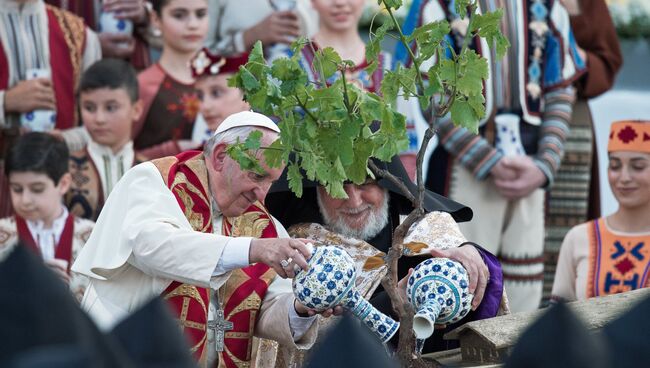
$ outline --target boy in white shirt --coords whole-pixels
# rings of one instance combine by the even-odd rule
[[[103,59],[92,65],[82,76],[79,87],[79,102],[82,120],[90,136],[90,140],[84,149],[71,153],[70,158],[70,171],[72,175],[71,188],[65,199],[66,204],[72,213],[80,217],[96,221],[105,201],[117,182],[128,169],[146,159],[135,155],[132,138],[132,126],[142,113],[142,103],[138,95],[138,83],[135,71],[127,62],[117,59]]]
[[[12,204],[15,212],[14,216],[0,219],[0,259],[3,259],[16,245],[19,238],[23,244],[41,256],[45,263],[68,284],[75,297],[80,300],[88,283],[87,277],[70,271],[70,267],[91,233],[94,223],[90,221],[78,218],[68,212],[62,201],[63,197],[68,190],[72,180],[68,170],[68,150],[65,143],[47,134],[34,132],[22,136],[9,152],[5,165],[5,172],[8,178]]]

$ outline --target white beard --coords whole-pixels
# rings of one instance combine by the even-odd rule
[[[370,211],[366,221],[366,226],[358,229],[349,226],[342,217],[336,216],[330,216],[325,209],[321,198],[320,191],[317,191],[317,200],[320,212],[327,227],[331,230],[344,236],[366,241],[371,239],[377,235],[388,223],[388,199],[389,195],[388,190],[384,189],[384,198],[380,206]],[[357,213],[364,211],[371,206],[367,205],[352,212]]]

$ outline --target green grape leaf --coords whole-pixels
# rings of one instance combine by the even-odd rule
[[[304,154],[300,155],[301,159],[301,166],[305,172],[308,179],[310,180],[314,180],[316,175],[317,166],[320,165],[320,157],[309,153]],[[313,147],[317,149],[319,147]]]
[[[244,148],[245,143],[241,143],[237,139],[237,143],[226,146],[226,152],[234,161],[238,163],[241,169],[245,171],[252,171],[258,174],[264,175],[262,174],[266,173],[259,163],[258,159],[248,150]]]
[[[299,55],[304,47],[310,43],[308,42],[310,42],[308,38],[304,36],[300,36],[300,37],[293,41],[290,46],[291,51],[294,56]]]
[[[478,94],[470,96],[469,96],[467,100],[468,104],[472,107],[476,115],[479,119],[482,119],[485,115],[485,99],[483,95],[484,94]]]
[[[445,20],[435,22],[432,22],[417,28],[410,37],[410,39],[415,40],[418,46],[416,58],[420,64],[434,56],[437,50],[440,50],[441,55],[443,50],[441,43],[446,35],[450,33],[450,28],[449,23]]]
[[[253,75],[245,66],[240,68],[240,75],[243,86],[245,90],[252,91],[258,90],[261,86],[260,83],[254,75]]]
[[[466,18],[467,14],[468,7],[472,1],[473,0],[456,0],[455,3],[455,10],[461,18]]]
[[[321,64],[325,79],[329,79],[338,69],[339,64],[341,63],[341,59],[337,52],[331,47],[328,47],[321,50],[317,51],[315,57],[315,61],[316,65]]]
[[[298,164],[294,162],[290,162],[287,169],[287,173],[288,185],[291,190],[298,198],[302,197],[303,189],[303,178]]]
[[[379,0],[378,3],[380,6],[382,3],[388,8],[392,8],[395,10],[399,9],[403,4],[403,1],[401,0]]]
[[[286,153],[283,148],[281,140],[277,139],[269,145],[269,147],[263,151],[264,158],[267,165],[272,168],[279,168],[282,164],[285,159]]]
[[[466,51],[459,55],[459,60],[461,73],[457,80],[457,91],[465,95],[482,94],[483,88],[483,80],[488,78],[489,68],[486,59],[479,56],[474,50],[466,49]]]
[[[368,160],[372,154],[373,148],[372,142],[368,139],[358,139],[354,145],[354,153],[355,159],[353,163],[347,167],[346,173],[352,182],[356,184],[362,184],[367,179],[367,164]]]
[[[348,198],[346,193],[342,182],[338,182],[334,181],[329,183],[325,186],[327,193],[334,198],[344,199]]]
[[[258,130],[254,130],[256,131],[251,132],[246,139],[243,144],[243,149],[248,150],[256,150],[260,148],[261,144],[262,132]]]
[[[451,108],[451,118],[453,122],[457,125],[465,128],[472,133],[477,134],[478,132],[478,124],[479,118],[472,106],[471,107],[470,103],[460,98],[461,99],[456,99]]]
[[[478,31],[479,36],[485,38],[487,43],[492,47],[496,45],[496,53],[498,58],[502,58],[510,45],[509,41],[502,33],[500,29],[500,21],[503,15],[503,9],[497,9],[496,11],[480,14],[473,14],[472,28],[471,32],[475,32]]]
[[[378,66],[378,62],[376,61],[381,50],[381,43],[386,33],[394,28],[393,22],[384,22],[374,33],[369,41],[366,46],[366,60],[374,60],[367,68],[366,66],[366,71],[371,75],[375,71]]]

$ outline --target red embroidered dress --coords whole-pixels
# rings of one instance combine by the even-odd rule
[[[180,150],[176,143],[178,140],[191,139],[194,123],[199,110],[200,103],[193,84],[186,84],[176,80],[164,71],[159,64],[155,64],[139,74],[138,78],[140,85],[140,96],[144,103],[144,111],[139,121],[134,124],[133,135],[135,149],[150,159],[160,158],[165,156],[178,154]]]

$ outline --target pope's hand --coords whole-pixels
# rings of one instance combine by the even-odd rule
[[[434,249],[430,251],[431,255],[438,258],[442,257],[451,259],[461,263],[468,273],[469,279],[469,292],[474,294],[472,305],[472,310],[476,310],[483,298],[489,277],[489,270],[477,249],[473,246],[469,244],[464,246],[442,250]]]
[[[249,257],[250,263],[254,263],[261,262],[273,268],[280,277],[287,278],[292,278],[295,276],[294,265],[304,270],[308,270],[308,265],[306,260],[311,256],[311,251],[307,245],[309,241],[305,239],[279,238],[265,238],[263,239],[253,239],[250,244]]]
[[[310,317],[319,314],[323,317],[328,318],[333,315],[337,316],[343,314],[344,310],[342,306],[338,305],[333,308],[328,309],[319,313],[316,310],[310,309],[303,305],[296,299],[294,299],[294,306],[295,310],[299,316],[304,317]]]

